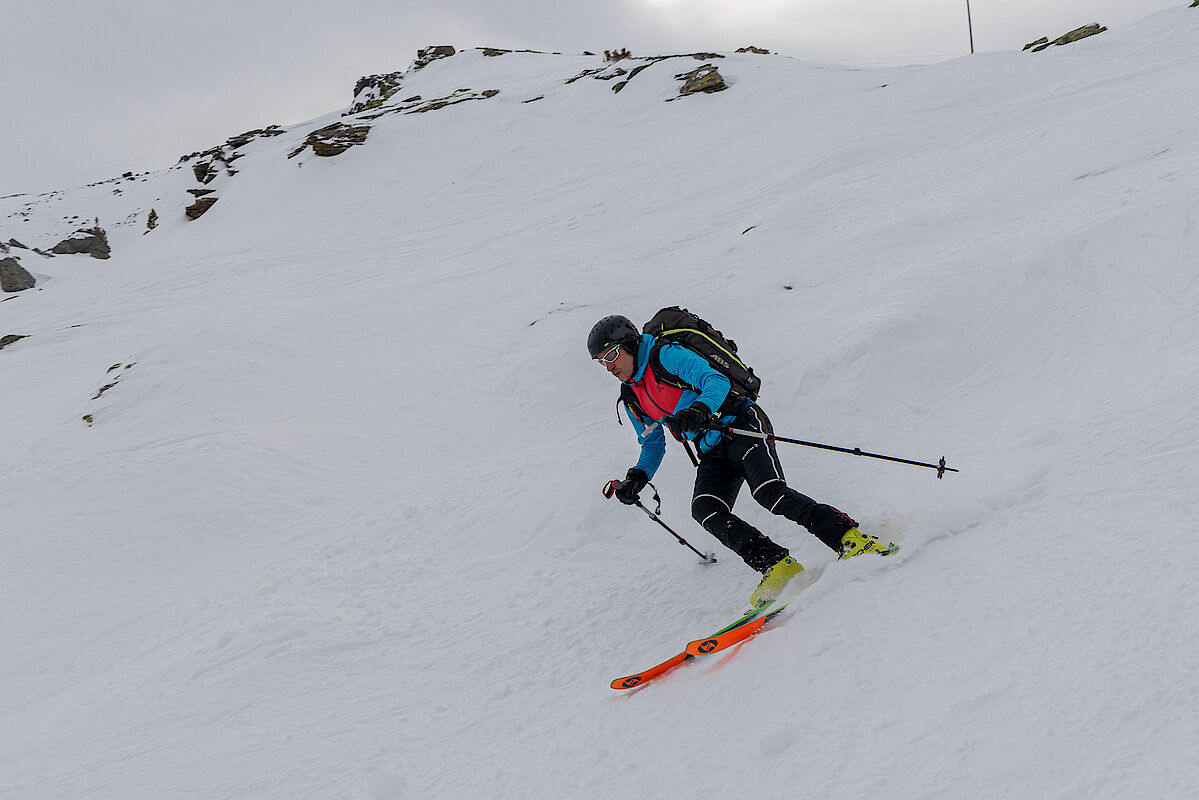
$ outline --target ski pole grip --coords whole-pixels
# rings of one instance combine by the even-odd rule
[[[611,499],[614,495],[615,491],[620,487],[620,481],[616,480],[611,480],[603,487],[602,492],[606,499]]]

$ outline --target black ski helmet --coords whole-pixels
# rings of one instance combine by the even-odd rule
[[[588,352],[593,360],[614,345],[620,345],[635,357],[640,339],[640,333],[629,319],[621,315],[609,315],[599,320],[592,328],[587,340]]]

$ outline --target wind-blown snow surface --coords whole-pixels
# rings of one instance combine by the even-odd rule
[[[668,103],[691,59],[660,61],[615,94],[604,80],[564,81],[601,63],[589,57],[467,52],[407,76],[402,96],[500,88],[494,99],[377,120],[366,144],[333,159],[285,156],[326,118],[251,145],[206,217],[183,219],[190,168],[44,197],[3,200],[4,235],[45,249],[72,231],[64,218],[100,216],[113,238],[113,259],[21,257],[42,283],[0,304],[0,333],[29,335],[0,353],[4,581],[0,582],[0,793],[12,798],[445,798],[458,797],[1187,798],[1199,788],[1195,617],[1199,352],[1199,11],[1179,8],[1062,49],[974,57],[930,67],[872,71],[824,68],[777,56],[731,55],[717,62],[731,89]],[[615,382],[586,358],[582,342],[595,318],[618,311],[639,320],[673,302],[695,309],[732,335],[766,382],[762,401],[780,433],[928,461],[946,455],[957,476],[797,447],[780,450],[792,484],[905,545],[897,557],[839,563],[807,533],[742,498],[738,509],[821,574],[782,623],[733,653],[697,662],[628,695],[607,682],[663,660],[742,609],[756,576],[727,551],[706,568],[637,511],[603,500],[599,488],[636,459],[634,436],[615,422]],[[690,463],[673,447],[658,478],[665,520],[702,548],[719,547],[689,517]],[[163,224],[142,236],[150,206]]]

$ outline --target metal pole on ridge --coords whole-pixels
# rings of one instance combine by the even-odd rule
[[[966,5],[968,21],[968,25],[970,44],[970,51],[972,55],[975,52],[972,28],[972,19],[969,0],[966,0]]]

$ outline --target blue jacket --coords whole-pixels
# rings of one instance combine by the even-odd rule
[[[726,400],[731,387],[729,379],[711,366],[703,357],[680,345],[666,342],[659,350],[658,354],[662,367],[699,392],[689,389],[683,391],[672,413],[688,407],[698,400],[713,411],[719,410]],[[652,479],[660,465],[665,453],[665,441],[664,424],[656,421],[644,423],[626,406],[626,412],[637,435],[641,448],[641,454],[636,466]],[[649,363],[650,352],[655,343],[654,337],[643,333],[638,350],[637,368],[628,384],[634,384],[643,380]],[[696,435],[689,435],[687,439],[695,439],[697,448],[702,453],[706,453],[718,444],[725,434],[715,431],[709,431]],[[720,418],[722,424],[730,424],[751,400],[746,399],[745,403],[732,414]]]

